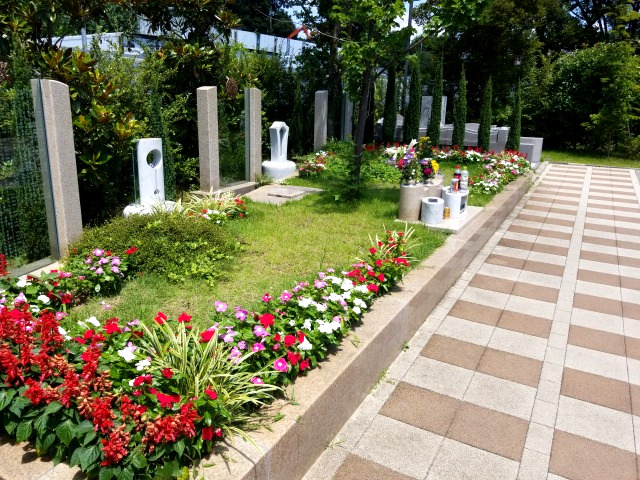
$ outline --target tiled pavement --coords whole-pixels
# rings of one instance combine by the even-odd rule
[[[547,167],[531,192],[527,194],[410,342],[407,350],[403,352],[306,476],[305,480],[400,479],[639,479],[640,466],[640,222],[640,187],[635,171],[581,166],[556,165]]]

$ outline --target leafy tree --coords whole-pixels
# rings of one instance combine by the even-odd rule
[[[434,87],[430,121],[427,134],[432,144],[437,146],[440,142],[440,126],[441,126],[443,86],[443,60],[441,56],[437,61],[436,66],[436,72],[434,78]]]
[[[478,134],[478,145],[481,151],[489,151],[490,147],[490,138],[492,115],[492,79],[490,76],[484,89]]]
[[[507,142],[504,149],[511,150],[518,150],[520,145],[521,127],[522,106],[521,95],[521,85],[518,83],[514,101],[514,105]]]
[[[467,88],[464,65],[463,64],[459,83],[458,91],[454,101],[454,115],[452,139],[452,145],[456,145],[461,148],[464,146],[465,130],[466,126],[467,106],[466,92]]]
[[[354,193],[359,193],[360,186],[363,143],[365,135],[365,124],[369,115],[369,107],[371,90],[375,77],[375,69],[381,64],[390,64],[393,58],[396,62],[402,55],[402,49],[410,32],[408,28],[393,30],[397,25],[396,20],[404,11],[404,6],[401,0],[386,1],[382,0],[364,0],[356,2],[347,2],[343,5],[335,5],[332,14],[341,26],[344,33],[341,55],[341,65],[343,72],[343,78],[348,94],[353,98],[359,98],[358,113],[354,153],[355,157],[352,175],[352,186]]]
[[[404,122],[404,141],[407,143],[414,139],[418,140],[419,130],[422,90],[422,84],[420,66],[416,59],[411,64],[411,76],[409,94],[409,102]]]
[[[389,142],[393,143],[395,140],[396,125],[397,109],[396,68],[389,68],[387,75],[387,84],[383,116],[382,137],[383,142]]]
[[[283,2],[279,0],[236,0],[228,5],[229,10],[238,17],[238,21],[237,28],[244,30],[283,37],[287,37],[295,28],[294,24],[291,18],[283,8]]]

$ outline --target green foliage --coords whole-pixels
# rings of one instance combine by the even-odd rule
[[[384,106],[382,132],[382,141],[386,143],[389,142],[393,143],[395,140],[397,111],[396,74],[395,66],[389,68],[387,74],[387,85]]]
[[[417,61],[411,61],[411,76],[409,92],[409,102],[405,116],[404,129],[404,142],[408,143],[415,139],[418,140],[421,108],[422,90],[422,81],[421,77],[420,66]]]
[[[291,118],[290,131],[290,139],[291,151],[296,154],[303,154],[303,137],[304,133],[303,110],[303,103],[301,82],[299,76],[295,76],[294,104]]]
[[[97,60],[84,52],[67,49],[43,53],[39,65],[45,75],[68,84],[70,91],[79,182],[83,222],[90,223],[101,221],[132,200],[133,182],[132,178],[131,143],[142,131],[140,123],[134,116],[130,105],[122,101],[128,93],[128,85],[115,75],[110,77],[97,68]]]
[[[485,86],[484,93],[482,99],[482,105],[478,133],[478,147],[483,152],[489,151],[490,147],[490,138],[492,115],[492,79],[490,76]]]
[[[514,105],[507,142],[505,146],[505,150],[512,150],[516,151],[519,150],[521,131],[522,102],[521,99],[521,85],[518,83],[514,101]]]
[[[432,102],[430,122],[428,127],[427,134],[434,146],[440,145],[440,132],[441,116],[443,89],[443,58],[439,57],[436,61],[436,69],[434,77],[433,99]]]
[[[234,239],[224,230],[214,223],[198,217],[189,217],[178,214],[156,213],[147,216],[135,215],[128,218],[116,218],[103,226],[85,229],[81,240],[73,246],[80,253],[99,245],[103,248],[118,252],[126,250],[133,245],[137,247],[138,253],[131,260],[131,269],[161,274],[174,281],[182,281],[193,278],[205,279],[211,283],[223,276],[226,263],[236,251],[238,247]]]
[[[640,131],[637,114],[640,83],[639,61],[631,46],[625,43],[602,44],[562,55],[550,68],[549,76],[540,78],[533,87],[538,91],[543,89],[537,85],[546,84],[546,89],[538,102],[533,103],[529,94],[526,109],[528,115],[533,116],[532,108],[542,107],[542,113],[538,115],[540,133],[544,133],[545,140],[551,146],[583,148],[611,153],[616,150],[623,150]]]
[[[454,100],[454,107],[453,112],[454,114],[452,140],[452,146],[464,147],[465,128],[467,113],[467,100],[466,95],[467,85],[464,66],[463,64],[461,71],[461,74],[458,89],[458,91]]]

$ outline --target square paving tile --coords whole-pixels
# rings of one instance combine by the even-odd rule
[[[611,315],[622,316],[623,313],[622,308],[622,302],[618,300],[612,300],[600,297],[579,293],[574,294],[573,307]]]
[[[608,378],[569,368],[565,368],[562,381],[561,395],[570,397],[627,413],[632,413],[631,405],[630,384],[621,381]]]
[[[559,289],[537,285],[518,281],[514,286],[511,292],[512,295],[555,303],[558,299]]]
[[[492,276],[480,274],[476,274],[469,283],[469,286],[487,290],[510,294],[515,284],[514,281]]]
[[[395,471],[414,478],[423,478],[436,455],[442,440],[441,436],[432,433],[382,415],[378,415],[364,434],[354,449],[352,453],[385,466]]]
[[[632,453],[587,439],[576,435],[556,430],[554,436],[550,462],[549,471],[553,473],[569,479],[594,480],[632,480],[637,479],[636,464],[636,456]]]
[[[624,336],[583,327],[582,326],[570,325],[568,342],[569,344],[613,354],[616,355],[625,356],[625,340]]]
[[[635,453],[634,433],[632,415],[588,402],[561,395],[559,403],[556,424],[556,429],[584,437],[592,440]]]
[[[540,361],[506,352],[487,348],[484,353],[477,368],[478,371],[485,374],[533,387],[538,386],[543,363]]]
[[[365,459],[356,455],[349,454],[336,473],[332,480],[361,480],[365,478],[373,480],[410,480],[422,477],[413,477],[404,475],[389,469],[377,463]]]
[[[412,385],[401,381],[380,411],[380,414],[431,432],[440,435],[445,436],[461,403],[460,400]]]
[[[452,480],[456,479],[463,480],[515,480],[518,472],[518,462],[450,439],[445,439],[425,480]]]
[[[504,310],[498,321],[497,327],[518,332],[543,338],[548,338],[549,336],[551,325],[551,321],[547,319],[508,310]]]
[[[463,398],[464,401],[477,405],[521,418],[525,420],[529,420],[535,399],[536,389],[534,388],[480,373],[476,373],[473,378]]]
[[[424,357],[419,356],[403,378],[404,381],[413,385],[445,395],[460,399],[462,398],[473,376],[474,372],[466,369]]]
[[[528,421],[475,405],[463,402],[457,412],[446,437],[517,461],[521,458],[529,425]]]
[[[485,348],[475,344],[458,340],[454,338],[443,336],[435,333],[421,352],[423,356],[471,370],[476,369],[484,352]]]
[[[451,309],[449,313],[451,316],[489,325],[494,326],[496,325],[502,313],[502,309],[496,308],[475,303],[462,300],[458,300]]]

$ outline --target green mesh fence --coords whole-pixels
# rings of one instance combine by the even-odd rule
[[[24,82],[10,88],[5,85],[0,85],[0,251],[9,259],[9,268],[14,269],[28,263],[34,262],[50,255],[50,249],[37,138],[34,117],[34,111],[30,83]]]

